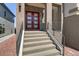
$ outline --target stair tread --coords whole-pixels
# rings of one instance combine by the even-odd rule
[[[51,53],[46,55],[47,56],[61,56],[60,53],[54,53],[54,55]]]
[[[44,33],[42,34],[46,33],[45,34],[47,33],[43,31],[26,31],[23,33],[28,34],[39,34]]]
[[[23,38],[26,39],[39,39],[48,38],[50,37],[45,36],[47,37],[33,37],[31,38],[32,37],[27,38]]]
[[[34,53],[28,54],[26,55],[31,56],[35,56],[33,55],[38,56],[44,56],[50,54],[55,55],[53,54],[60,53],[57,49],[51,49],[49,50],[43,51]]]
[[[50,39],[50,38],[46,32],[47,31],[25,31],[24,34],[24,40],[23,47],[22,54],[28,56],[56,56],[60,55],[60,51],[56,49],[56,47]]]
[[[55,45],[53,44],[49,44],[47,45],[42,45],[30,47],[26,48],[28,47],[24,48],[23,47],[23,51],[29,51],[38,49],[42,49],[46,47],[49,48],[50,47],[55,48]]]
[[[47,39],[51,40],[48,38],[44,38],[42,39],[24,39],[24,42],[31,42],[38,41],[49,40]]]
[[[24,42],[24,45],[31,44],[37,44],[47,42],[53,43],[52,42],[51,40],[42,40],[44,41],[40,41],[28,42]]]
[[[38,32],[47,32],[45,31],[25,31],[25,33],[29,33],[32,32],[30,33],[35,32],[33,33]]]
[[[46,35],[42,34],[44,35],[40,35],[36,34],[38,35],[24,35],[24,38],[31,38],[42,37],[48,37],[47,33]]]
[[[29,34],[27,35],[23,35],[26,36],[35,36],[44,35],[48,35],[46,34]]]

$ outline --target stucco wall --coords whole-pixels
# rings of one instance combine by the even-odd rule
[[[24,26],[25,22],[24,20],[25,18],[25,4],[21,3],[21,12],[19,12],[19,4],[17,4],[16,9],[16,34],[18,39],[18,35],[19,35],[22,23],[23,23]],[[23,26],[23,28],[24,28],[24,27]]]
[[[47,5],[47,30],[51,32],[52,34],[52,5],[53,4],[49,3]]]
[[[79,3],[76,3],[78,8],[79,8]]]
[[[64,21],[63,25],[64,23],[63,27],[64,27],[63,29],[64,33],[63,31],[65,38],[65,43],[66,45],[74,48],[79,50],[79,15],[76,16],[75,14],[74,16],[66,17],[64,20]]]
[[[14,23],[11,22],[1,17],[0,18],[0,24],[4,25],[2,24],[4,24],[5,32],[6,33],[0,34],[0,37],[7,35],[14,33]]]
[[[64,40],[65,38],[64,42],[66,45],[79,50],[79,45],[78,47],[79,43],[79,26],[78,28],[79,22],[79,14],[78,16],[79,12],[78,13],[79,7],[78,9],[79,5],[78,3],[65,3],[64,6],[64,15],[63,26],[63,30]],[[71,13],[68,12],[71,10],[73,10],[73,12]]]
[[[64,17],[65,17],[71,16],[78,13],[75,12],[71,13],[68,12],[71,10],[77,7],[77,3],[64,3]]]

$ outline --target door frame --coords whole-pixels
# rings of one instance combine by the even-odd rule
[[[37,31],[40,31],[40,13],[39,12],[31,11],[25,11],[25,30],[27,30],[26,25],[27,27],[26,20],[27,22],[26,17],[27,12],[31,12],[33,14],[34,13],[38,13],[38,27]],[[34,29],[34,28],[30,30],[32,31],[36,30]],[[32,27],[34,27],[33,24]]]

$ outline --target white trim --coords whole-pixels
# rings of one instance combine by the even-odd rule
[[[59,43],[56,39],[52,34],[52,32],[51,34],[48,30],[47,33],[50,35],[48,36],[52,36],[51,37],[57,45],[61,51],[61,56],[63,53],[63,46],[60,44]]]
[[[19,52],[19,56],[22,56],[22,52],[23,46],[24,35],[24,31],[23,29],[22,34],[21,43]]]
[[[0,43],[5,41],[6,40],[7,40],[15,34],[10,34],[1,38],[0,39]]]

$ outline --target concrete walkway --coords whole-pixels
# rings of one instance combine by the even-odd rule
[[[64,55],[67,56],[79,56],[79,51],[71,48],[65,46],[64,49]]]
[[[5,38],[6,40],[2,42],[0,42],[0,56],[15,56],[16,54],[16,36],[17,35],[13,34],[8,38],[9,39]]]

